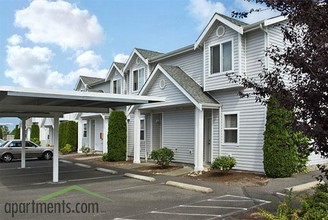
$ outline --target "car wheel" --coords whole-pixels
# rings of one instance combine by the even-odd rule
[[[42,158],[46,160],[51,160],[53,155],[52,152],[48,151],[47,151],[43,153]]]
[[[7,153],[2,156],[2,160],[5,162],[11,162],[13,158],[13,155],[9,153]]]

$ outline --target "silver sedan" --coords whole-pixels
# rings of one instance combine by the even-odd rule
[[[13,160],[14,159],[21,159],[22,141],[20,140],[9,140],[11,141],[7,141],[0,145],[0,156],[1,160],[5,162],[9,162]],[[53,153],[53,149],[49,147],[42,147],[30,141],[26,141],[25,147],[26,157],[27,158],[36,158],[48,160],[52,159]]]

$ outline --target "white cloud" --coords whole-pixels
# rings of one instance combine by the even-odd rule
[[[259,21],[269,18],[279,15],[279,12],[276,12],[266,8],[264,5],[253,3],[255,2],[250,2],[242,0],[235,0],[234,4],[236,7],[238,11],[245,12],[243,11],[247,12],[251,10],[252,9],[266,9],[259,12],[254,12],[248,15],[247,18],[241,19],[245,22],[250,24]]]
[[[97,19],[94,15],[90,15],[88,11],[77,8],[77,6],[61,0],[56,1],[40,0],[33,0],[27,8],[17,11],[15,15],[15,24],[16,26],[28,29],[27,38],[35,43],[50,43],[58,45],[63,49],[71,48],[72,49],[87,48],[96,43],[99,43],[103,37],[102,27],[98,23]]]
[[[15,34],[13,35],[7,39],[7,42],[11,45],[17,45],[21,43],[22,41],[22,37],[19,35]]]
[[[76,61],[79,65],[80,67],[84,67],[89,65],[94,68],[97,68],[100,64],[102,61],[102,59],[100,55],[95,54],[95,52],[91,50],[88,50],[77,56]]]
[[[81,68],[77,70],[64,74],[52,69],[52,67],[50,64],[54,55],[50,49],[46,47],[36,47],[28,48],[30,47],[12,46],[7,46],[7,59],[6,59],[9,69],[5,71],[5,76],[11,78],[12,78],[13,82],[23,87],[42,88],[64,88],[71,87],[75,84],[78,79],[79,75],[85,75],[97,77],[105,77],[108,70],[106,69],[99,70],[95,68]]]
[[[116,54],[114,57],[114,62],[126,63],[129,57],[129,55],[118,53],[120,54]]]
[[[223,3],[219,2],[213,2],[210,0],[190,0],[189,3],[188,7],[187,7],[189,12],[194,18],[198,20],[199,24],[198,28],[203,29],[209,21],[214,14],[216,12],[222,14],[226,14],[226,8]]]

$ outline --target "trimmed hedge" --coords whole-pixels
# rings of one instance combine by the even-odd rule
[[[126,148],[127,132],[126,117],[124,112],[122,111],[112,111],[109,117],[108,139],[107,145],[108,147],[108,152],[106,156],[102,158],[104,158],[104,160],[113,161],[125,161],[126,159]]]
[[[77,151],[78,135],[78,125],[76,122],[72,121],[64,121],[60,123],[59,128],[59,149],[60,149],[64,148],[66,144],[68,144],[72,146],[72,151],[75,152]]]
[[[266,129],[264,133],[264,144],[263,148],[264,158],[264,169],[267,176],[275,178],[284,177],[290,177],[294,173],[303,171],[306,166],[307,159],[309,152],[307,146],[307,139],[299,132],[294,132],[292,128],[294,118],[293,117],[293,111],[288,109],[282,108],[276,98],[271,97],[268,104],[267,113]],[[302,144],[304,148],[300,148]]]

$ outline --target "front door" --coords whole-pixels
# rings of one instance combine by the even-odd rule
[[[160,114],[153,114],[152,117],[152,150],[156,150],[162,147],[162,113],[158,113]]]
[[[205,117],[204,132],[204,162],[207,163],[211,163],[211,159],[212,141],[212,118],[210,117]]]

